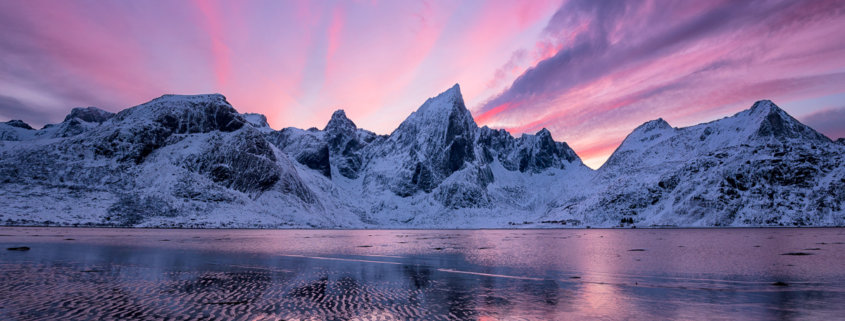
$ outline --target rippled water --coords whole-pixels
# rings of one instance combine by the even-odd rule
[[[551,230],[408,230],[164,230],[47,228],[0,228],[0,320],[164,319],[313,320],[444,320],[467,319],[479,320],[625,319],[834,319],[845,316],[845,229],[783,229]],[[5,249],[23,246],[31,248],[26,252]]]

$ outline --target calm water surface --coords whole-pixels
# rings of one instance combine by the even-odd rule
[[[169,319],[304,320],[457,320],[674,319],[835,319],[845,317],[845,229],[783,229],[557,230],[333,230],[160,230],[56,228],[0,228],[0,320]],[[29,251],[12,251],[5,248],[27,246]]]

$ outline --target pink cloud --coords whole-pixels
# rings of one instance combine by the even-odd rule
[[[493,108],[479,115],[474,117],[477,124],[481,125],[485,125],[490,119],[503,111],[513,108],[516,103],[508,102]]]
[[[344,21],[343,18],[342,13],[339,8],[335,7],[332,11],[331,18],[328,28],[327,36],[326,69],[326,78],[334,74],[333,59],[337,51],[340,44],[340,39]]]
[[[207,33],[211,42],[211,49],[214,59],[214,63],[213,67],[216,80],[216,87],[221,89],[225,88],[230,75],[231,66],[230,57],[230,50],[224,39],[224,32],[225,26],[223,25],[224,17],[219,11],[218,5],[209,0],[195,0],[194,3],[203,15],[203,22],[207,29]]]

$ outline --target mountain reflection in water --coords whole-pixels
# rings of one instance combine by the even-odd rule
[[[67,320],[103,319],[374,320],[450,320],[461,319],[484,320],[524,319],[537,320],[585,318],[618,319],[784,319],[832,319],[845,314],[845,272],[840,267],[845,258],[845,229],[704,229],[682,230],[562,230],[390,231],[260,230],[161,230],[37,228],[0,228],[0,244],[4,248],[28,246],[31,251],[0,251],[0,320],[56,319]],[[801,252],[809,255],[782,255]]]

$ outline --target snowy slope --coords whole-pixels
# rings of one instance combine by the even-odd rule
[[[752,108],[723,119],[686,128],[673,128],[661,119],[650,121],[635,129],[597,172],[592,184],[595,188],[572,208],[556,211],[556,215],[563,217],[574,216],[596,225],[619,224],[697,226],[820,226],[845,224],[843,205],[845,198],[845,168],[843,164],[843,147],[797,121],[770,101],[763,100],[754,104]]]
[[[287,156],[265,140],[261,128],[255,128],[231,107],[222,95],[177,96],[169,94],[142,105],[127,109],[100,123],[94,121],[85,131],[73,136],[37,135],[30,141],[4,141],[0,147],[1,199],[12,206],[0,214],[8,224],[93,224],[141,226],[231,226],[236,227],[269,226],[356,226],[359,220],[346,220],[341,216],[327,218],[323,215],[328,211],[343,212],[323,205],[317,195],[303,182],[298,173],[305,169],[288,160]],[[72,113],[63,124],[78,118]]]
[[[9,205],[0,210],[0,221],[6,224],[107,225],[119,226],[393,228],[647,226],[660,225],[693,226],[845,225],[845,171],[842,160],[845,146],[806,127],[769,101],[759,101],[750,109],[723,119],[686,128],[674,128],[661,119],[647,122],[632,132],[599,171],[588,169],[566,143],[555,141],[548,130],[514,137],[506,131],[477,126],[465,105],[458,84],[425,102],[389,135],[378,135],[357,127],[342,110],[335,112],[324,128],[271,130],[264,115],[238,113],[222,95],[167,95],[114,114],[93,107],[73,109],[63,122],[36,131],[21,121],[0,122],[0,200]]]

